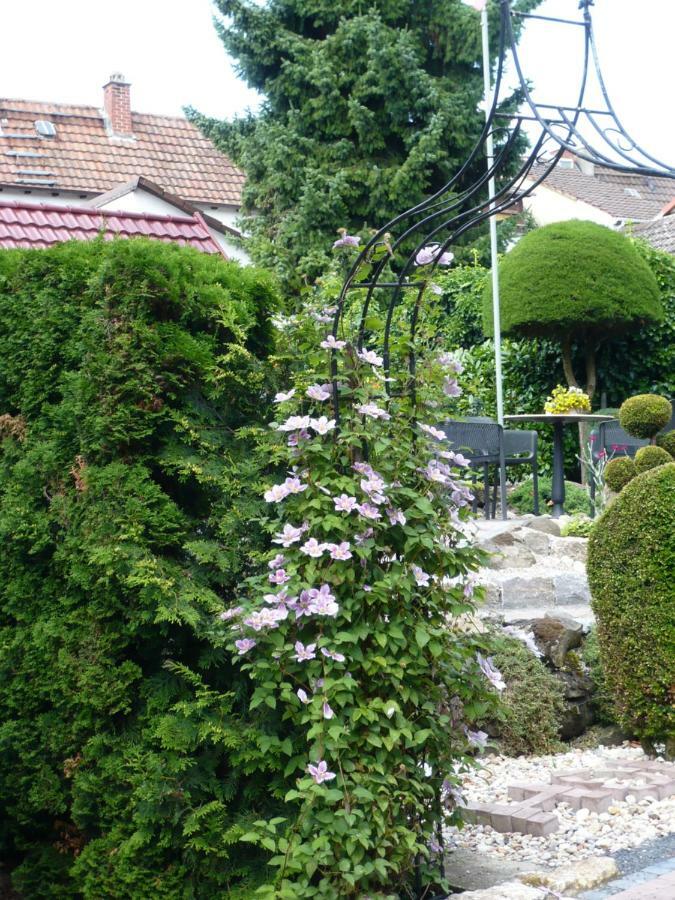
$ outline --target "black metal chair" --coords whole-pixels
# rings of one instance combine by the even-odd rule
[[[538,434],[535,430],[503,429],[503,436],[505,460],[505,466],[528,465],[532,468],[534,511],[535,515],[539,515],[538,464]],[[493,418],[480,416],[465,417],[464,421],[468,422],[489,423],[496,424]],[[493,518],[496,513],[497,492],[495,483],[492,502]]]
[[[505,466],[528,465],[532,468],[534,513],[537,517],[539,513],[538,466],[538,432],[531,430],[505,429],[503,433],[505,460]],[[496,505],[496,495],[492,504]]]
[[[499,424],[489,419],[477,417],[473,419],[449,420],[440,426],[452,448],[461,453],[469,460],[470,468],[483,468],[485,497],[484,512],[486,518],[490,518],[490,498],[489,465],[498,465],[501,494],[501,517],[506,520],[506,486],[503,429]]]

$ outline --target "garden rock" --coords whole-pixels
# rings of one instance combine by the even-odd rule
[[[554,579],[555,605],[585,606],[586,605],[590,606],[590,592],[587,579],[585,573],[569,572],[565,572],[556,575]]]
[[[540,516],[536,517],[533,517],[526,521],[524,523],[526,527],[551,535],[560,537],[560,526],[557,520],[547,516]]]
[[[580,646],[585,630],[583,625],[570,617],[560,616],[556,613],[546,614],[546,617],[533,620],[529,623],[529,628],[533,634],[537,645],[546,660],[556,669],[563,669],[568,652]]]
[[[559,540],[554,540],[551,547],[552,551],[555,556],[571,558],[580,562],[585,563],[587,555],[587,549],[588,543],[586,538],[580,537],[566,537]]]
[[[592,889],[618,876],[618,868],[615,861],[610,857],[603,856],[585,859],[557,869],[552,872],[544,872],[530,873],[520,876],[520,880],[529,885],[547,888],[558,895],[568,893],[575,895],[579,892]]]
[[[510,575],[502,581],[502,606],[506,609],[520,609],[528,607],[540,609],[554,608],[555,600],[554,579],[547,577],[528,577],[517,575]]]
[[[560,737],[564,740],[570,740],[581,735],[593,724],[594,718],[591,701],[596,689],[593,681],[588,676],[581,672],[576,672],[569,669],[562,669],[555,673],[557,678],[563,683],[566,706],[566,710],[561,723]]]

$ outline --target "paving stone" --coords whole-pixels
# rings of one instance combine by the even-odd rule
[[[658,878],[637,885],[625,891],[612,895],[613,900],[672,900],[675,895],[675,872],[671,872]]]
[[[559,830],[559,821],[556,815],[546,812],[539,812],[529,816],[526,823],[527,834],[538,837],[542,837],[555,832]]]
[[[589,890],[605,883],[618,875],[618,869],[614,860],[610,857],[592,857],[558,868],[552,872],[539,872],[521,876],[521,880],[534,886],[539,885],[559,894],[567,893],[576,895],[580,891]]]

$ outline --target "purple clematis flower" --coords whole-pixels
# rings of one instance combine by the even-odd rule
[[[316,644],[309,644],[305,646],[302,642],[296,641],[294,646],[296,652],[293,658],[294,658],[298,661],[308,661],[316,658]]]
[[[506,685],[500,672],[495,666],[491,657],[485,659],[480,653],[476,653],[476,659],[481,670],[490,683],[494,686],[496,690],[500,692],[505,689]]]
[[[320,343],[320,347],[324,349],[337,350],[343,349],[346,345],[346,341],[336,339],[333,334],[329,334],[325,340]]]
[[[324,656],[338,662],[345,662],[346,658],[344,655],[336,651],[331,651],[325,647],[321,647],[321,652]]]
[[[346,231],[342,230],[340,238],[334,242],[333,249],[337,249],[347,247],[359,247],[361,239],[360,237],[347,234]]]
[[[328,771],[327,763],[324,761],[317,761],[316,765],[309,764],[307,770],[317,784],[332,780],[336,777],[335,773]]]
[[[318,401],[324,401],[330,398],[331,395],[329,390],[327,390],[325,385],[313,384],[306,391],[306,395],[311,399]]]
[[[338,497],[333,498],[333,500],[336,511],[352,512],[358,505],[356,499],[343,493]]]
[[[240,640],[235,641],[235,646],[239,654],[242,655],[247,652],[251,649],[256,646],[256,641],[249,638],[245,638]]]

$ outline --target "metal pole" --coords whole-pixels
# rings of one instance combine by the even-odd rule
[[[497,420],[501,426],[504,422],[501,341],[500,302],[498,263],[497,226],[496,219],[494,215],[489,218],[491,254],[494,334],[495,352],[496,392]],[[488,18],[487,2],[481,12],[483,63],[486,120],[489,120],[493,100],[490,64]],[[494,162],[494,141],[492,131],[488,131],[486,142],[487,164],[489,171],[492,167]],[[488,187],[491,209],[494,209],[494,198],[496,194],[495,178],[490,177]]]
[[[498,252],[496,218],[494,214],[489,217],[491,255],[495,359],[497,419],[500,426],[500,439],[499,470],[501,518],[507,519],[506,492],[506,478],[502,427],[504,423],[502,367],[499,282],[498,265]],[[481,11],[483,67],[486,121],[489,121],[493,102],[489,47],[488,11],[486,2]],[[486,148],[488,172],[492,169],[494,162],[494,141],[492,131],[488,130]],[[488,185],[490,209],[494,210],[495,205],[494,200],[496,193],[495,178],[491,177]],[[486,497],[486,503],[490,501]]]

